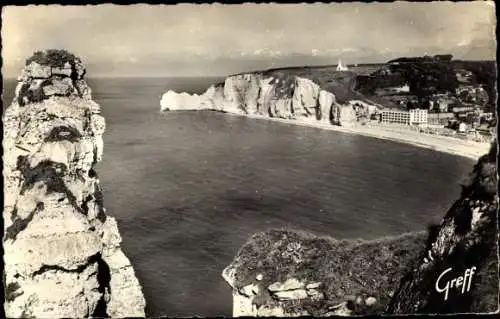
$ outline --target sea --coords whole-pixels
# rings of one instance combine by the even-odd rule
[[[222,78],[95,78],[88,80],[95,101],[101,105],[107,124],[104,140],[104,157],[97,170],[104,192],[104,203],[108,214],[116,218],[123,238],[123,249],[133,264],[146,298],[148,316],[232,316],[232,291],[220,274],[252,234],[272,228],[286,227],[339,238],[357,238],[370,239],[426,229],[428,224],[439,222],[460,192],[460,182],[465,179],[474,162],[469,159],[404,144],[357,135],[206,111],[160,112],[160,96],[169,89],[201,94],[210,84],[219,82]],[[12,100],[15,82],[7,79],[4,83],[3,99],[8,106]]]

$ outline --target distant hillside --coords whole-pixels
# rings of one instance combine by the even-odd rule
[[[488,94],[490,107],[491,108],[496,100],[496,65],[495,61],[470,61],[452,60],[452,55],[439,55],[432,57],[403,57],[389,61],[386,65],[382,66],[376,71],[368,75],[358,75],[355,90],[360,93],[369,98],[375,97],[375,93],[377,89],[390,87],[398,87],[408,84],[410,88],[410,94],[424,98],[432,95],[436,93],[454,93],[460,83],[457,77],[457,73],[462,72],[470,73],[469,79],[472,86],[478,84],[483,86]]]
[[[482,84],[488,93],[491,108],[496,98],[496,61],[469,61],[453,60],[451,55],[434,55],[436,56],[412,57],[403,57],[391,60],[383,64],[362,64],[354,66],[350,66],[348,71],[337,71],[335,65],[289,67],[277,68],[240,73],[232,75],[253,74],[278,78],[286,82],[295,76],[309,79],[319,85],[322,89],[333,93],[339,103],[345,103],[351,100],[362,100],[368,103],[394,107],[396,102],[374,94],[377,89],[391,87],[400,87],[406,84],[410,86],[410,94],[419,97],[425,97],[437,93],[455,92],[459,84],[456,73],[464,70],[472,73],[471,84]],[[222,82],[215,86],[224,86]]]
[[[425,56],[421,57],[403,57],[391,60],[387,62],[388,64],[395,63],[420,63],[431,62],[429,63],[436,62],[447,62],[451,61],[453,56],[450,53],[446,55]]]
[[[451,62],[456,69],[463,69],[469,71],[473,73],[474,82],[477,84],[482,84],[488,94],[489,99],[489,103],[492,111],[495,109],[496,97],[497,66],[495,61],[470,61],[456,60]]]

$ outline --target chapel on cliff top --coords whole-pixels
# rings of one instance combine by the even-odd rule
[[[338,71],[347,71],[348,69],[348,67],[343,65],[342,62],[341,58],[340,60],[339,58],[338,63],[336,69]]]

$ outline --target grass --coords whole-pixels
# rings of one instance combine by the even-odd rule
[[[314,315],[323,315],[328,306],[343,302],[350,296],[376,297],[377,301],[376,306],[366,309],[359,308],[354,311],[358,314],[381,313],[391,297],[389,292],[397,289],[400,280],[425,247],[426,232],[407,233],[396,237],[386,237],[372,241],[356,240],[338,240],[328,237],[320,237],[301,231],[281,229],[274,229],[256,234],[241,248],[232,266],[236,268],[236,289],[256,282],[256,274],[263,274],[264,278],[260,283],[264,288],[277,281],[282,282],[289,278],[295,278],[303,282],[323,282],[322,291],[325,297],[323,301],[313,301],[309,299],[284,303],[283,305],[288,311],[301,308]],[[274,302],[268,296],[262,300],[262,296],[256,296],[260,303]]]
[[[357,72],[347,71],[340,72],[336,70],[336,66],[323,66],[321,67],[296,67],[277,69],[272,69],[263,71],[247,72],[265,77],[272,77],[275,79],[270,84],[278,83],[276,89],[276,94],[275,98],[291,98],[293,93],[294,76],[300,77],[308,79],[319,85],[321,89],[331,92],[335,95],[337,102],[344,103],[352,99],[364,99],[363,95],[354,90],[356,80]],[[224,82],[220,82],[215,86],[223,86]]]
[[[271,69],[263,71],[249,72],[266,77],[272,77],[279,80],[280,86],[276,92],[277,97],[291,97],[291,91],[293,94],[293,87],[289,85],[294,82],[294,77],[296,76],[308,79],[319,85],[321,89],[330,92],[334,94],[337,102],[342,104],[346,103],[350,100],[361,100],[370,104],[374,103],[381,104],[395,104],[375,96],[369,96],[355,90],[358,76],[373,72],[379,68],[380,65],[365,67],[354,67],[348,71],[337,71],[335,66],[317,66],[295,67],[275,69]],[[223,86],[223,83],[218,84]]]
[[[296,76],[309,79],[319,85],[322,89],[330,92],[334,94],[338,102],[344,103],[351,99],[360,98],[358,94],[352,90],[355,82],[356,73],[348,71],[340,72],[338,71],[333,67],[306,67],[300,68],[280,69],[264,71],[263,76],[270,76],[282,79]]]

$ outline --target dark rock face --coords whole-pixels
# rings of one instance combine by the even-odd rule
[[[497,220],[498,206],[496,161],[497,157],[497,147],[495,142],[488,154],[483,156],[474,167],[470,180],[463,188],[461,197],[455,202],[444,218],[442,222],[428,238],[428,250],[421,258],[420,262],[403,278],[397,291],[387,308],[387,312],[393,314],[426,313],[490,312],[498,310],[498,260],[497,255],[498,247]],[[453,287],[452,280],[463,276],[463,280],[454,281],[458,288]],[[444,290],[448,281],[450,285],[447,296]],[[488,298],[489,302],[483,299]]]

